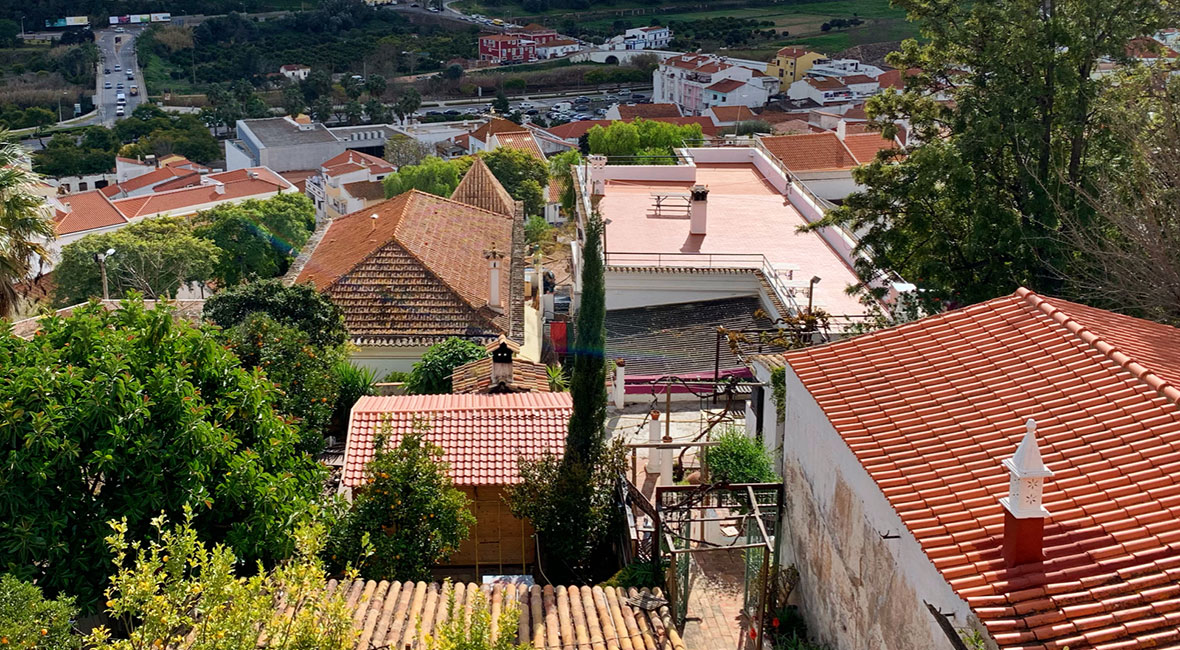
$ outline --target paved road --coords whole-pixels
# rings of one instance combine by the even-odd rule
[[[139,67],[133,43],[143,27],[128,27],[125,32],[120,33],[112,29],[96,31],[96,42],[100,50],[100,59],[94,103],[99,112],[93,123],[112,126],[117,119],[117,94],[123,93],[126,101],[125,114],[129,115],[144,100],[146,93],[142,72]],[[138,85],[140,94],[133,97],[130,92],[131,85]],[[105,87],[108,82],[111,86],[110,90]],[[122,42],[115,44],[118,37]],[[116,72],[116,65],[121,68]]]

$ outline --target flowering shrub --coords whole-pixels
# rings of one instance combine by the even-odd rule
[[[44,597],[39,587],[20,580],[11,575],[2,575],[0,579],[0,649],[41,650],[73,650],[77,648],[79,638],[71,634],[71,619],[75,613],[73,599],[69,597],[51,600]]]

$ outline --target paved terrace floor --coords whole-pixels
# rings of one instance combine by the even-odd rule
[[[788,200],[765,180],[753,164],[705,164],[697,164],[696,183],[709,187],[707,235],[690,235],[688,214],[673,215],[670,209],[661,216],[655,215],[653,193],[687,194],[693,183],[688,182],[608,180],[599,208],[603,217],[611,221],[606,228],[606,252],[658,253],[761,254],[773,265],[795,265],[794,283],[804,285],[814,275],[822,279],[816,287],[815,304],[833,314],[862,314],[865,310],[856,299],[847,295],[844,289],[856,282],[855,273],[819,234],[795,232],[807,222]]]

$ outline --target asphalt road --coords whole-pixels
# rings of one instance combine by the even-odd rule
[[[100,51],[100,59],[94,103],[99,112],[94,122],[111,127],[117,119],[117,93],[124,93],[126,101],[125,114],[129,115],[144,99],[146,94],[142,72],[139,68],[134,46],[134,40],[143,27],[128,27],[124,33],[118,33],[113,29],[96,31],[96,42]],[[140,94],[133,97],[130,92],[131,85],[138,85]],[[116,45],[115,40],[120,36],[122,41]],[[128,72],[132,72],[133,78],[128,80]],[[109,81],[111,89],[104,88]],[[120,71],[115,70],[116,65],[120,66]],[[123,89],[117,88],[122,83]],[[109,69],[110,74],[103,72]]]

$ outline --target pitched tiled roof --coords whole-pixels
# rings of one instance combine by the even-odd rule
[[[726,123],[744,121],[757,119],[757,117],[749,107],[742,105],[737,106],[715,106],[708,109],[716,118],[720,122]]]
[[[519,291],[512,292],[511,257],[514,245],[514,218],[415,190],[332,221],[298,274],[297,282],[310,282],[329,295],[344,313],[346,327],[355,342],[365,345],[429,345],[451,336],[490,338],[509,332],[514,320]],[[510,303],[500,315],[489,308],[489,269],[483,252],[495,247],[507,257],[500,273],[500,299]]]
[[[1001,648],[1122,648],[1173,647],[1180,642],[1180,394],[1177,384],[1180,330],[1020,290],[1016,294],[849,340],[785,354],[786,361],[951,587],[966,601]],[[1028,419],[1035,418],[1042,459],[1055,474],[1045,481],[1044,561],[1007,569],[1001,553],[1005,513],[998,500],[1008,492],[1008,475],[999,462],[1013,455]]]
[[[54,218],[56,231],[59,236],[83,232],[94,229],[118,225],[127,223],[128,219],[121,210],[112,203],[101,191],[95,190],[62,196],[60,201],[70,209],[66,212],[58,211]]]
[[[526,130],[499,133],[494,136],[497,145],[505,147],[524,151],[543,161],[546,159],[532,133]]]
[[[706,87],[706,90],[722,93],[727,93],[737,89],[745,85],[745,82],[734,79],[726,79],[712,84],[712,85]]]
[[[464,364],[454,369],[452,376],[452,392],[457,394],[464,393],[486,393],[493,388],[491,380],[492,357],[485,358]],[[505,388],[513,392],[549,392],[549,384],[546,366],[517,357],[512,362],[512,383]]]
[[[776,54],[778,57],[782,57],[790,59],[797,59],[809,53],[809,51],[804,49],[789,46],[779,49]]]
[[[503,118],[497,117],[492,117],[489,121],[470,133],[470,137],[486,144],[490,136],[498,133],[520,131],[522,126]]]
[[[834,132],[786,135],[762,137],[761,141],[768,151],[777,157],[792,171],[810,171],[850,169],[858,165],[856,159]]]
[[[374,455],[375,439],[378,433],[387,432],[390,436],[388,444],[397,445],[403,436],[413,430],[416,422],[427,424],[426,439],[441,447],[451,475],[457,485],[469,486],[513,484],[519,482],[517,461],[520,457],[537,458],[547,451],[560,456],[563,452],[572,403],[570,393],[531,392],[488,395],[469,394],[362,396],[351,410],[344,470],[342,481],[345,486],[354,487],[364,482],[366,465]]]
[[[450,199],[463,203],[481,208],[498,214],[509,215],[516,215],[516,202],[499,181],[495,177],[481,157],[474,156],[472,165],[452,194]]]
[[[352,150],[348,150],[319,165],[324,171],[325,175],[331,177],[351,171],[363,169],[369,169],[375,173],[390,173],[395,170],[392,164],[378,157]]]
[[[385,195],[383,183],[380,181],[358,181],[350,183],[344,183],[343,187],[350,196],[368,201],[374,201],[384,199]]]
[[[209,175],[205,178],[220,181],[225,191],[219,193],[214,183],[116,200],[114,204],[130,219],[168,213],[178,215],[190,214],[199,207],[220,202],[255,197],[295,189],[290,183],[263,166]]]
[[[820,127],[809,124],[807,121],[795,119],[773,124],[774,132],[778,134],[805,133],[809,133],[824,132],[825,130]]]
[[[664,597],[660,589],[642,590],[595,586],[531,586],[499,583],[479,585],[471,583],[378,582],[361,580],[341,584],[334,580],[328,582],[329,593],[340,592],[346,595],[358,633],[356,649],[427,647],[426,637],[434,634],[445,620],[451,592],[455,594],[456,607],[461,611],[469,607],[477,592],[482,592],[493,616],[510,602],[521,615],[513,641],[514,645],[530,645],[537,650],[583,649],[612,650],[631,648],[638,650],[685,650],[684,643],[669,617],[662,616],[659,609],[645,609],[629,603],[628,597]]]
[[[195,171],[171,166],[164,166],[147,173],[140,175],[118,184],[119,188],[126,193],[175,179],[179,177],[191,177],[195,178],[199,175]]]
[[[680,117],[681,113],[679,109],[675,104],[667,103],[655,103],[651,104],[637,104],[633,105],[621,104],[618,107],[621,119],[627,121],[639,118],[651,119],[652,118],[659,118]]]
[[[846,87],[842,81],[836,78],[830,77],[817,78],[813,77],[807,77],[804,81],[809,85],[818,90],[838,90]]]
[[[893,140],[884,138],[881,134],[872,132],[856,134],[845,133],[844,144],[853,155],[857,162],[861,164],[866,164],[874,160],[878,151],[898,148],[898,144]]]
[[[842,80],[845,86],[846,85],[873,83],[877,80],[863,74],[857,74],[844,77]]]

